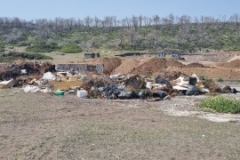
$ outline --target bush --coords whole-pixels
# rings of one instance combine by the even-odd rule
[[[19,47],[24,46],[30,46],[31,43],[29,42],[23,41],[21,41],[19,42],[15,45]]]
[[[204,110],[210,110],[223,113],[231,113],[235,114],[236,113],[240,113],[240,101],[236,100],[237,99],[227,98],[222,96],[219,96],[215,97],[211,97],[203,100],[198,106]]]
[[[56,45],[58,44],[54,42],[47,44],[46,42],[42,41],[36,43],[32,46],[30,46],[26,48],[26,51],[35,52],[35,53],[44,52],[51,52],[59,49],[58,45]]]
[[[0,52],[4,52],[5,51],[4,47],[1,47],[0,45]]]
[[[222,82],[225,81],[221,78],[218,78],[217,81],[218,82]]]
[[[61,47],[63,48],[59,51],[66,53],[75,53],[82,52],[82,47],[81,49],[78,45],[74,44],[68,44]]]
[[[15,60],[19,58],[23,58],[33,60],[33,59],[38,60],[45,59],[52,60],[53,58],[49,56],[44,55],[36,53],[35,54],[21,53],[13,52],[9,52],[11,53],[5,54],[0,55],[0,62],[7,62]]]
[[[4,52],[4,44],[0,42],[0,52]]]

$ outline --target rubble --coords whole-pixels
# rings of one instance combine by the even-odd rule
[[[13,86],[14,85],[14,81],[15,80],[11,79],[7,81],[1,81],[0,84],[0,89],[9,88]]]
[[[166,76],[158,75],[154,78],[137,74],[122,74],[118,73],[110,75],[108,74],[101,74],[94,72],[87,72],[83,73],[75,71],[73,73],[71,70],[58,72],[55,70],[55,66],[48,63],[41,64],[34,62],[22,62],[24,63],[12,64],[0,69],[0,89],[15,87],[21,87],[25,93],[34,93],[38,92],[47,93],[53,93],[57,96],[62,96],[67,94],[71,94],[81,98],[96,98],[119,99],[131,99],[136,98],[143,99],[150,98],[162,100],[168,99],[171,97],[180,95],[195,96],[202,94],[215,93],[215,92],[222,93],[239,93],[236,89],[229,86],[222,88],[219,87],[213,80],[200,78],[195,74],[189,76],[177,73],[174,73],[174,76]]]

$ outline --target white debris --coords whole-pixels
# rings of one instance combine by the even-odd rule
[[[55,80],[56,78],[56,76],[51,72],[47,72],[43,75],[42,79],[47,80]]]

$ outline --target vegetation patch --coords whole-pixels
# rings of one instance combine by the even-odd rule
[[[57,44],[58,43],[53,42],[49,43],[43,42],[45,41],[41,41],[36,43],[35,44],[26,48],[26,51],[37,53],[42,52],[50,52],[58,50],[59,48]]]
[[[215,96],[217,97],[212,97],[205,99],[199,104],[200,108],[201,108],[206,111],[212,111],[224,113],[234,113],[232,114],[240,113],[240,101],[236,100],[237,99],[228,98],[221,96]]]
[[[25,41],[21,41],[19,42],[15,45],[19,47],[24,46],[30,46],[32,44],[29,42]]]
[[[4,45],[1,45],[0,43],[0,52],[4,52]]]
[[[25,53],[9,52],[11,53],[5,54],[6,53],[0,54],[0,62],[7,62],[15,60],[21,58],[32,60],[34,59],[36,60],[40,60],[45,59],[52,60],[53,58],[49,56],[44,55],[36,53],[33,54]]]
[[[223,82],[225,81],[221,78],[219,78],[218,77],[217,82]]]
[[[82,52],[82,48],[81,48],[76,44],[65,44],[67,45],[63,45],[60,51],[66,53],[77,53]]]

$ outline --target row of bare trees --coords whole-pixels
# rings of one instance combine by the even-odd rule
[[[192,50],[196,48],[207,48],[212,47],[216,49],[220,49],[224,47],[229,47],[228,45],[235,44],[229,48],[236,48],[236,46],[240,41],[240,17],[238,14],[234,14],[230,17],[224,16],[216,18],[209,16],[193,17],[186,15],[180,16],[180,17],[169,14],[168,16],[162,17],[155,15],[151,17],[141,16],[135,16],[119,19],[115,16],[107,16],[102,19],[95,17],[87,17],[83,19],[68,18],[68,19],[61,18],[49,19],[37,19],[28,21],[15,18],[0,17],[0,40],[3,39],[7,43],[16,43],[20,41],[29,41],[29,36],[36,40],[43,39],[49,42],[55,41],[60,38],[64,38],[67,34],[69,36],[73,33],[79,32],[82,36],[75,36],[70,38],[70,41],[76,43],[82,47],[90,48],[108,44],[108,42],[110,47],[115,47],[137,49],[170,48],[178,48]]]
[[[228,23],[226,22],[235,23],[240,23],[240,18],[239,14],[234,14],[230,17],[224,16],[216,18],[210,16],[206,16],[196,17],[192,18],[191,16],[185,15],[179,17],[172,14],[165,17],[160,17],[159,15],[155,15],[151,17],[141,16],[143,15],[137,16],[127,17],[120,20],[115,16],[107,16],[102,19],[95,17],[91,17],[87,16],[86,18],[82,19],[69,18],[65,19],[64,18],[46,19],[37,19],[28,21],[17,18],[0,17],[0,28],[17,28],[34,29],[38,29],[47,28],[57,30],[68,29],[70,30],[74,28],[83,28],[88,29],[96,27],[103,28],[124,27],[138,29],[136,28],[147,26],[173,25],[174,24],[187,24],[194,23],[198,24],[209,23]]]

